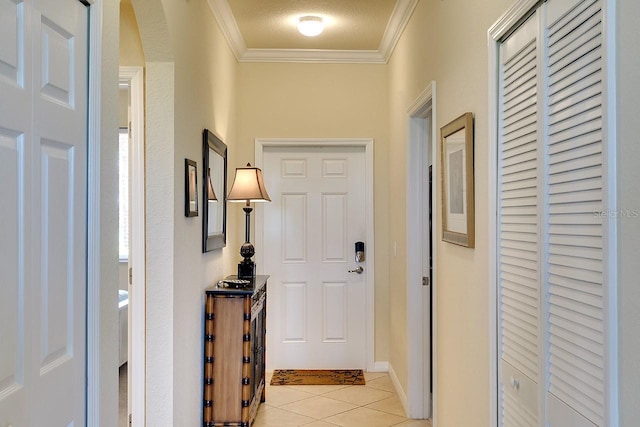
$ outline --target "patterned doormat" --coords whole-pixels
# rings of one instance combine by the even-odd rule
[[[274,370],[270,385],[274,386],[279,385],[365,385],[365,378],[362,370]]]

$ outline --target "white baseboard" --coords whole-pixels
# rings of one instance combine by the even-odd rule
[[[376,361],[378,362],[374,362],[373,369],[370,369],[369,372],[388,372],[389,367],[389,363],[386,361]]]
[[[408,400],[407,396],[400,383],[396,374],[391,365],[387,363],[388,367],[388,373],[396,391],[397,396],[399,399],[403,407],[406,416],[408,416],[409,412]]]

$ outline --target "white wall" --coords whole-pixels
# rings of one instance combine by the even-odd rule
[[[119,114],[118,125],[120,129],[127,128],[129,123],[130,93],[128,89],[119,88],[119,103],[118,112]],[[131,15],[126,15],[123,21],[123,6],[126,7],[126,5],[121,4],[120,21],[121,25],[120,26],[120,66],[125,65],[123,63],[122,46],[125,45],[130,46],[131,44],[127,33],[123,36],[123,24],[130,23],[129,16],[132,16],[132,9],[129,3],[129,8],[131,11]],[[120,290],[128,290],[128,263],[126,260],[118,262],[118,281]],[[133,24],[135,24],[135,17],[133,17]]]
[[[621,212],[640,213],[640,194],[638,187],[640,179],[640,88],[638,81],[640,74],[640,4],[637,0],[617,0],[618,7],[616,32],[618,45],[617,78],[618,89],[617,93],[618,157],[618,207]],[[619,339],[620,347],[619,360],[620,426],[630,426],[637,425],[640,418],[640,334],[637,330],[640,326],[640,265],[638,261],[640,252],[640,217],[620,217],[618,221],[618,254],[620,263],[618,281],[619,324],[620,328]]]
[[[118,2],[109,0],[98,0],[93,3],[91,17],[101,16],[101,40],[92,42],[91,47],[101,45],[101,52],[94,51],[90,54],[100,55],[101,61],[100,80],[100,96],[98,100],[100,111],[99,123],[100,133],[99,156],[100,193],[99,197],[100,209],[99,215],[100,267],[99,275],[100,285],[100,330],[98,354],[89,354],[97,361],[99,368],[98,396],[100,412],[87,414],[90,420],[99,420],[99,425],[110,426],[118,425],[118,335],[117,283],[118,225],[118,206],[117,202],[118,188],[117,172],[118,168],[117,144],[111,141],[117,141],[118,113],[118,53],[119,13]],[[94,371],[89,374],[89,381],[95,381]],[[90,311],[97,307],[89,307]]]

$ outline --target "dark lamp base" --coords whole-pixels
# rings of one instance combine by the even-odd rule
[[[245,261],[238,263],[238,273],[237,275],[239,279],[244,279],[253,280],[256,275],[255,268],[255,264],[251,261],[247,262]]]

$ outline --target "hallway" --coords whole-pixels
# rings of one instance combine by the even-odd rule
[[[334,426],[351,427],[388,427],[392,426],[413,427],[431,427],[429,420],[409,420],[404,415],[404,411],[387,373],[365,373],[366,386],[268,386],[272,374],[267,372],[266,402],[261,405],[253,427],[330,427]]]

